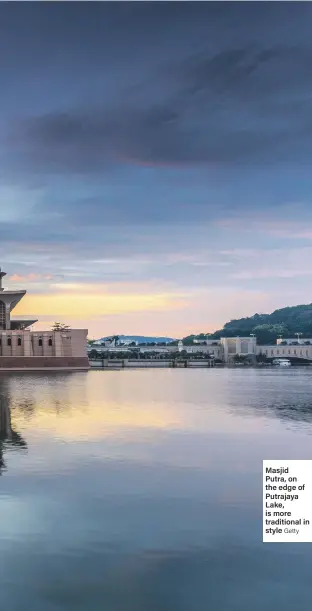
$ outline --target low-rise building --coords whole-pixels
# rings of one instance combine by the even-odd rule
[[[257,342],[255,336],[250,336],[246,337],[222,338],[221,337],[220,342],[223,349],[223,360],[227,363],[231,361],[236,355],[243,356],[249,356],[256,357],[257,349]]]
[[[257,346],[257,353],[265,355],[269,359],[280,357],[278,358],[288,358],[290,357],[294,359],[296,358],[299,359],[312,360],[312,339],[310,345],[298,344],[300,343],[294,344],[288,343],[285,345],[278,344],[274,346],[270,345],[266,346]]]
[[[195,356],[199,354],[206,355],[213,358],[217,361],[229,364],[235,361],[239,356],[242,360],[245,356],[249,361],[254,362],[257,360],[257,356],[262,355],[270,361],[276,358],[286,358],[290,357],[293,359],[312,361],[312,339],[307,338],[298,340],[289,338],[283,339],[278,339],[275,345],[258,345],[256,337],[253,335],[243,337],[225,337],[218,339],[205,340],[204,344],[200,343],[184,344],[183,340],[179,340],[177,345],[157,346],[146,346],[138,345],[135,349],[136,352],[143,353],[155,353],[163,356],[167,355],[169,360],[173,353],[193,355]],[[98,348],[99,351],[118,352],[123,352],[131,347],[119,346]],[[89,347],[89,350],[94,349],[95,345]]]
[[[277,339],[277,345],[308,345],[312,344],[312,339],[310,338],[288,338],[282,339],[284,338],[281,338]]]

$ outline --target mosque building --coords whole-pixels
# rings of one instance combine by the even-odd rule
[[[3,288],[2,281],[7,274],[0,269],[0,370],[17,370],[24,369],[43,370],[52,369],[83,370],[89,369],[89,364],[86,347],[88,330],[84,329],[71,329],[52,331],[32,331],[31,328],[38,320],[27,320],[16,318],[11,318],[11,312],[26,294],[26,290],[11,290]]]

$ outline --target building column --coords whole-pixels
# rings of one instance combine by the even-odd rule
[[[221,337],[221,342],[220,357],[223,361],[223,362],[227,363],[228,359],[228,351],[226,339],[222,339]]]
[[[10,303],[5,303],[5,328],[6,330],[10,330]]]
[[[32,346],[31,341],[31,335],[30,331],[26,331],[26,329],[23,333],[22,338],[23,336],[23,356],[28,357],[33,356]]]
[[[54,355],[58,357],[64,356],[63,355],[62,337],[62,333],[59,331],[57,331],[53,333],[54,339],[53,343],[54,345]]]

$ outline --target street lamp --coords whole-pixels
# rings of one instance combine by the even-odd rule
[[[297,336],[298,342],[299,344],[299,337],[303,335],[301,334],[303,333],[299,332],[294,334]]]

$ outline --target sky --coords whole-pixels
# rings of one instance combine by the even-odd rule
[[[230,319],[266,312],[285,306],[311,302],[312,250],[312,41],[311,37],[312,3],[300,2],[98,2],[26,3],[0,2],[0,264],[7,273],[5,287],[27,289],[27,295],[14,310],[14,315],[38,318],[37,329],[49,328],[54,321],[88,329],[90,338],[115,334],[166,335],[173,337],[216,330]]]

